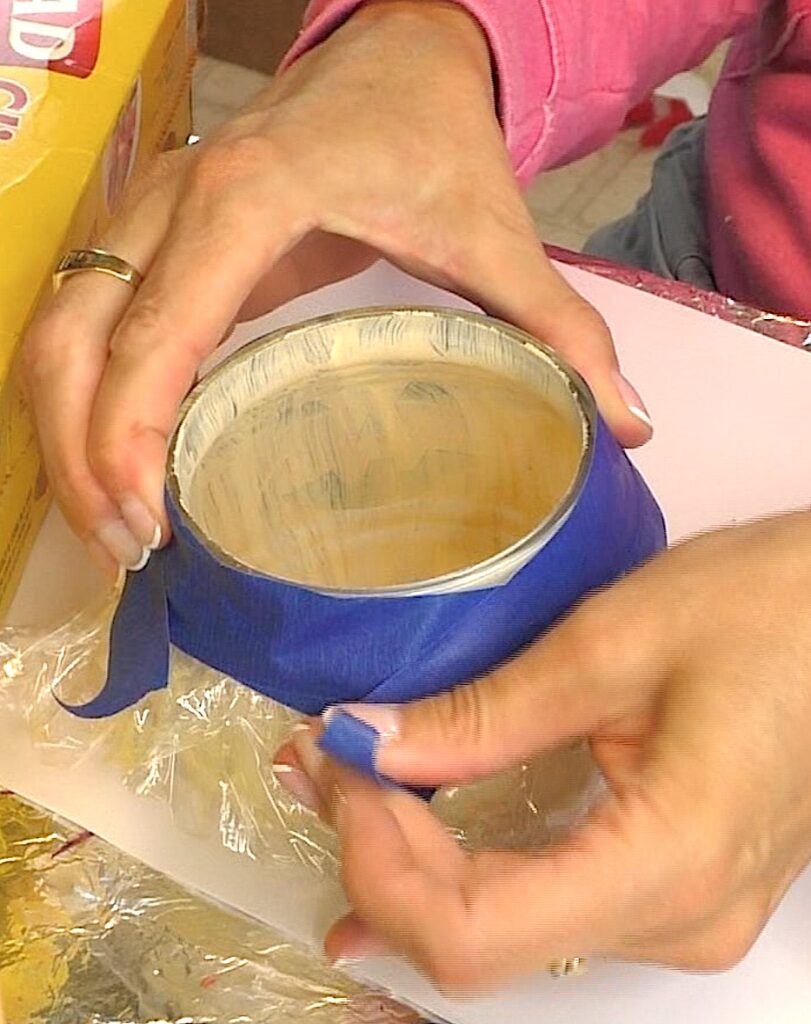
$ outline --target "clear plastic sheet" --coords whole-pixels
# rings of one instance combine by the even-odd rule
[[[413,1015],[353,983],[309,953],[295,948],[266,928],[208,904],[96,838],[55,822],[8,794],[0,799],[0,913],[5,919],[0,942],[0,981],[23,1008],[8,1024],[175,1021],[253,1024],[266,1021],[411,1022]],[[274,753],[288,736],[296,715],[182,654],[174,651],[170,687],[113,719],[89,722],[74,718],[57,706],[54,691],[67,701],[88,700],[104,678],[108,630],[115,603],[113,594],[53,631],[0,630],[0,699],[22,728],[31,731],[49,762],[69,767],[98,748],[134,792],[167,803],[183,831],[217,837],[229,850],[268,865],[291,857],[315,873],[337,872],[337,846],[333,833],[280,787],[271,769]],[[586,748],[574,744],[484,783],[442,791],[435,799],[435,810],[464,845],[540,848],[567,829],[592,804],[600,785]]]

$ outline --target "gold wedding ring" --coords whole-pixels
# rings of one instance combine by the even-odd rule
[[[87,271],[95,271],[113,276],[137,290],[143,280],[143,275],[133,266],[125,260],[102,249],[83,249],[70,251],[62,257],[53,275],[55,290],[60,286],[64,278]]]
[[[574,957],[570,958],[562,958],[551,963],[548,968],[549,973],[554,977],[569,977],[582,975],[586,970],[587,962],[585,958],[581,957]]]

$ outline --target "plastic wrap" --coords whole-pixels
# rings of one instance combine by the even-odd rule
[[[280,787],[272,771],[273,757],[301,716],[174,650],[169,689],[149,696],[135,708],[109,719],[85,721],[65,713],[53,699],[54,692],[69,700],[96,690],[104,673],[107,634],[115,600],[111,597],[99,607],[87,609],[54,632],[0,630],[0,698],[36,740],[49,762],[68,767],[100,746],[132,792],[170,804],[176,822],[187,833],[213,835],[230,851],[270,863],[279,858],[293,858],[316,872],[337,872],[335,834]],[[594,773],[590,758],[579,744],[565,750],[550,753],[491,780],[443,791],[435,800],[436,811],[467,845],[541,846],[571,824],[593,796]]]
[[[352,982],[310,953],[296,948],[265,927],[207,903],[92,836],[50,818],[9,794],[0,797],[0,918],[0,989],[4,992],[10,1024],[97,1024],[157,1021],[257,1024],[264,1021],[413,1022],[414,1014]],[[274,753],[288,736],[297,715],[178,652],[173,653],[170,687],[115,718],[88,722],[65,713],[53,699],[54,691],[67,700],[85,699],[97,689],[104,674],[108,632],[116,595],[111,595],[54,631],[0,630],[0,702],[35,737],[48,761],[68,768],[99,747],[135,793],[166,802],[183,831],[216,836],[228,850],[271,866],[281,858],[293,858],[315,873],[338,871],[335,834],[279,787],[271,768]],[[442,791],[434,801],[437,812],[464,845],[540,848],[569,827],[591,803],[600,785],[585,747],[574,745],[486,782]]]

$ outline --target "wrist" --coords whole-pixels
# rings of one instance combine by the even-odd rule
[[[479,75],[492,93],[494,82],[494,72],[490,47],[486,33],[474,16],[454,0],[365,0],[349,19],[345,27],[366,30],[372,27],[396,26],[402,32],[429,32],[427,38],[434,46],[453,44],[453,59],[462,61]],[[423,34],[421,45],[425,45],[426,38]]]

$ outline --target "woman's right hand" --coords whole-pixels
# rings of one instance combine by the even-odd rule
[[[354,273],[382,253],[409,272],[464,295],[493,314],[517,324],[560,351],[590,381],[604,416],[620,441],[631,447],[651,436],[638,399],[619,374],[610,335],[600,316],[563,281],[546,257],[515,181],[497,119],[488,44],[478,24],[455,5],[427,0],[379,0],[364,7],[328,39],[270,85],[246,110],[197,146],[160,158],[129,190],[120,213],[96,244],[128,260],[145,275],[139,291],[102,274],[85,273],[71,277],[30,328],[26,344],[27,378],[45,462],[58,502],[73,528],[107,568],[138,566],[169,535],[162,494],[166,446],[181,402],[205,358],[216,348],[236,319],[252,318],[302,293]]]

